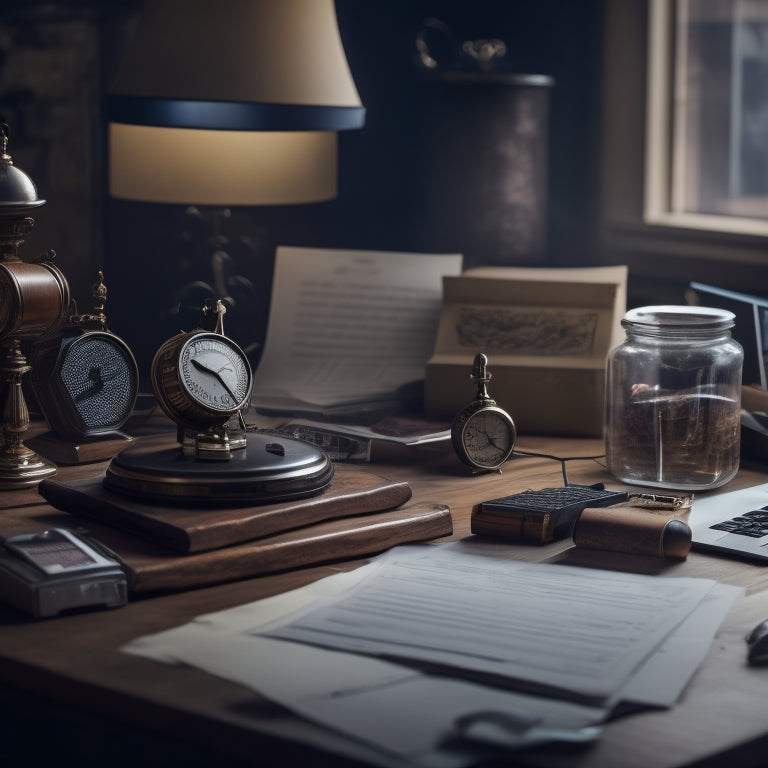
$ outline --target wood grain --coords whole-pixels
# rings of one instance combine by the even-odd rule
[[[161,504],[124,497],[104,488],[102,483],[103,475],[66,482],[54,478],[39,485],[39,492],[53,507],[120,528],[181,553],[203,552],[329,520],[393,509],[407,502],[411,496],[411,489],[407,482],[391,480],[356,466],[339,465],[330,488],[321,494],[310,498],[257,506],[208,508]]]
[[[362,746],[276,709],[256,692],[193,668],[164,665],[124,654],[119,649],[130,639],[172,628],[202,615],[278,594],[363,562],[350,558],[285,570],[200,588],[162,594],[142,593],[122,609],[66,616],[46,622],[32,622],[11,609],[0,607],[0,682],[57,701],[72,711],[101,714],[115,723],[140,724],[190,744],[217,747],[225,765],[229,756],[257,756],[259,765],[276,767],[302,762],[311,765],[383,765],[380,753],[375,760]],[[585,750],[542,747],[525,752],[524,764],[563,768],[673,768],[723,765],[764,766],[768,733],[765,712],[768,670],[747,667],[745,634],[768,614],[768,567],[693,550],[684,561],[580,548],[565,540],[543,545],[509,544],[506,548],[513,559],[567,564],[670,577],[703,577],[746,588],[747,594],[723,622],[708,655],[678,703],[669,710],[640,712],[608,723],[600,740]],[[375,473],[408,483],[413,492],[412,506],[435,502],[450,505],[454,540],[470,537],[471,508],[479,502],[524,490],[563,484],[560,462],[542,456],[514,458],[501,473],[473,476],[452,456],[437,460],[375,466]],[[567,466],[568,480],[581,483],[603,482],[611,489],[621,489],[598,460],[584,458],[603,453],[602,440],[524,436],[518,442],[520,450],[571,458]],[[0,534],[58,524],[68,519],[67,514],[50,508],[33,490],[0,493]],[[768,482],[768,466],[743,462],[737,478],[708,496]],[[103,468],[71,467],[61,469],[62,481],[103,472]],[[96,520],[81,518],[91,531],[100,530]],[[114,536],[129,536],[114,527],[102,526]],[[505,763],[519,763],[517,756],[509,755]]]

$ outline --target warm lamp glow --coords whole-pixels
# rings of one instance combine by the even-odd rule
[[[332,199],[336,194],[337,160],[336,131],[362,127],[365,114],[345,57],[332,0],[149,0],[143,9],[132,44],[126,52],[106,104],[110,125],[110,191],[113,196],[135,200],[227,206],[299,203]]]
[[[273,205],[328,200],[337,196],[337,135],[334,131],[260,132],[215,131],[114,124],[110,126],[110,194],[115,197],[138,201],[223,206],[248,205]]]

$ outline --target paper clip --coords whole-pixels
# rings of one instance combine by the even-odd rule
[[[628,493],[628,503],[633,506],[646,508],[676,510],[691,508],[693,500],[693,495],[682,496],[668,495],[649,493]]]

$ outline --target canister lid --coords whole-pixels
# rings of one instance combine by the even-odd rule
[[[735,320],[734,312],[718,308],[686,305],[657,305],[635,308],[627,311],[622,320],[622,325],[626,328],[633,328],[641,330],[654,331],[666,330],[671,331],[678,330],[723,331],[733,327]]]

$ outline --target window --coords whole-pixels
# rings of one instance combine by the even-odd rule
[[[646,118],[646,151],[644,216],[646,223],[750,235],[768,235],[768,0],[651,0],[649,22],[648,99]]]

